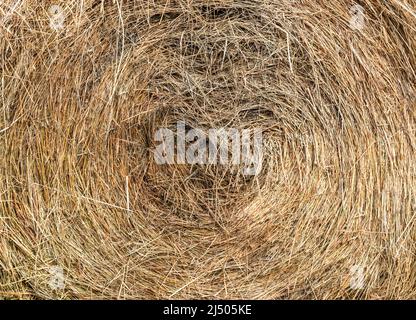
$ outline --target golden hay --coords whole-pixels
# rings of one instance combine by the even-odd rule
[[[416,299],[416,0],[365,0],[357,2],[364,11],[364,27],[354,26],[352,0],[289,0],[113,0],[51,1],[7,0],[0,3],[0,99],[0,296],[5,298],[144,299],[160,298],[297,299]],[[153,157],[154,135],[157,129],[175,127],[177,121],[185,121],[189,128],[258,128],[262,129],[264,161],[260,175],[248,177],[226,165],[157,165]],[[51,285],[51,270],[62,270],[65,288],[58,288]],[[357,271],[363,272],[361,289],[350,284]],[[54,21],[55,9],[63,7],[64,20]]]

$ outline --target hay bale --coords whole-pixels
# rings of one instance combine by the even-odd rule
[[[206,298],[291,299],[378,298],[411,299],[416,297],[415,138],[416,0],[363,0],[357,5],[350,1],[233,0],[77,1],[7,1],[2,2],[0,89],[0,296],[23,298]],[[243,176],[240,165],[156,164],[154,156],[155,134],[159,128],[174,128],[179,120],[206,133],[211,128],[261,129],[263,136],[263,166],[259,175]]]

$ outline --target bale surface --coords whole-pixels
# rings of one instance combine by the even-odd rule
[[[345,0],[215,0],[48,1],[4,0],[0,5],[0,298],[143,299],[225,299],[416,299],[416,117],[416,0],[363,0],[358,3],[365,11],[364,28],[358,29],[351,24],[353,2]],[[261,129],[263,133],[263,167],[260,175],[248,177],[231,165],[159,165],[154,162],[155,132],[160,128],[175,128],[177,121],[184,121],[188,127],[206,130],[213,128]],[[64,13],[63,28],[52,28],[50,6],[61,6]],[[55,266],[63,270],[65,288],[50,286],[51,271]],[[363,270],[362,288],[351,286],[352,271]]]

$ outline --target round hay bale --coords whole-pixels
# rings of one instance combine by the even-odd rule
[[[416,136],[416,55],[416,0],[331,1],[253,0],[55,1],[7,1],[1,3],[0,56],[0,296],[18,298],[190,299],[316,299],[407,299],[416,298]],[[181,163],[159,164],[154,154],[160,142],[154,140],[161,128],[176,131],[180,123],[207,136],[210,129],[260,130],[262,137],[261,170],[253,175],[244,174],[245,163]]]

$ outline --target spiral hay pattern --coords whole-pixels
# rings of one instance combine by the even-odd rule
[[[164,298],[291,299],[407,299],[416,298],[416,55],[416,0],[313,1],[271,0],[184,0],[50,1],[8,0],[0,4],[1,21],[0,32],[0,295],[7,298],[144,299]],[[260,175],[244,176],[239,165],[157,164],[154,159],[155,133],[159,128],[174,128],[179,120],[206,133],[211,128],[261,129],[263,136],[263,161]],[[64,287],[51,286],[51,271],[61,270]]]

